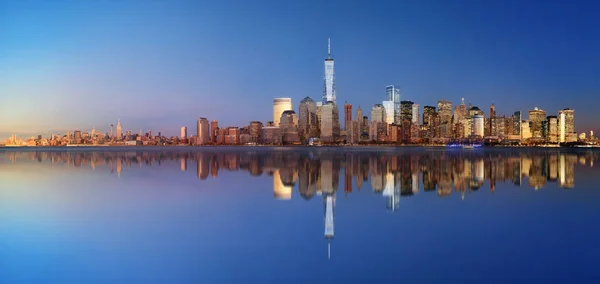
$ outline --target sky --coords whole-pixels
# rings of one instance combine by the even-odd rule
[[[16,132],[19,136],[58,133],[71,129],[108,131],[120,119],[124,130],[161,132],[165,135],[178,135],[180,127],[187,126],[191,135],[198,117],[218,120],[220,126],[243,126],[253,120],[272,121],[273,97],[291,97],[295,111],[301,99],[307,96],[320,101],[323,87],[323,61],[327,56],[327,37],[331,38],[332,56],[335,60],[337,104],[349,103],[368,114],[373,105],[385,99],[385,87],[392,84],[401,87],[401,99],[434,106],[440,98],[459,104],[461,97],[489,114],[489,104],[494,103],[499,114],[510,114],[517,110],[526,111],[537,106],[553,116],[562,108],[575,108],[576,131],[600,130],[600,114],[596,111],[600,86],[600,19],[596,16],[600,4],[592,1],[343,1],[225,1],[0,1],[0,140]]]

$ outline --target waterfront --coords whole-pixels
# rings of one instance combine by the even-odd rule
[[[599,151],[584,149],[510,149],[492,148],[472,149],[364,147],[347,148],[191,147],[119,147],[100,149],[0,149],[0,281],[7,283],[29,281],[84,283],[96,281],[219,283],[234,281],[262,283],[281,282],[381,282],[385,280],[410,282],[511,282],[515,279],[591,282],[596,278],[594,256],[598,255],[600,192],[597,187]]]

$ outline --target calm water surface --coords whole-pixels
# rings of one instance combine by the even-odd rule
[[[598,258],[600,254],[600,151],[488,149],[460,150],[405,148],[320,148],[141,148],[25,150],[0,150],[0,283],[382,283],[516,283],[598,283]]]

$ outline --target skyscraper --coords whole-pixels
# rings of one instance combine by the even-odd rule
[[[213,120],[211,121],[210,130],[211,130],[210,135],[210,139],[212,142],[216,142],[219,131],[218,122],[217,120]]]
[[[330,39],[328,39],[328,55],[324,62],[324,85],[322,99],[322,104],[325,105],[329,100],[336,104],[335,78],[334,67],[334,60],[331,56]]]
[[[548,132],[547,141],[551,143],[558,143],[559,141],[559,134],[558,121],[558,117],[556,116],[549,116],[547,117],[548,125]]]
[[[394,102],[392,101],[383,101],[382,104],[385,110],[385,115],[384,122],[388,124],[389,125],[395,122],[396,121],[395,116]]]
[[[497,136],[496,121],[496,113],[495,106],[492,102],[492,104],[490,107],[490,116],[489,123],[488,127],[490,131],[490,136]]]
[[[546,112],[536,107],[532,110],[529,110],[528,114],[528,118],[530,122],[530,129],[533,138],[542,138],[542,123],[546,118]]]
[[[394,104],[394,111],[393,118],[394,116],[394,121],[396,124],[400,124],[400,110],[401,106],[400,95],[400,89],[395,87],[394,85],[390,85],[386,87],[386,101],[392,101]]]
[[[318,131],[317,118],[317,108],[316,103],[314,100],[307,96],[300,102],[299,107],[299,133],[302,141],[307,141],[310,137],[317,136]]]
[[[198,119],[197,124],[197,144],[204,145],[209,143],[210,141],[210,134],[209,123],[207,119],[202,117]]]
[[[421,123],[420,109],[420,105],[418,104],[413,104],[412,109],[412,124],[415,125],[420,125]]]
[[[293,110],[292,106],[292,102],[291,98],[276,98],[274,99],[273,118],[274,126],[279,126],[281,116],[283,112],[289,110]]]
[[[122,137],[122,127],[120,123],[120,119],[118,119],[117,128],[116,126],[116,131],[117,139],[121,139]]]
[[[448,101],[443,100],[439,100],[438,103],[438,111],[437,111],[440,116],[441,122],[442,124],[447,123],[449,123],[452,117],[452,103]]]
[[[405,122],[403,121],[407,120],[412,123],[413,119],[413,107],[414,103],[411,101],[401,101],[401,113],[400,118],[401,122]]]
[[[352,117],[352,105],[347,103],[345,103],[344,106],[344,121],[345,121],[344,125],[344,129],[347,130],[348,130],[351,125]]]
[[[329,101],[321,107],[321,119],[320,124],[321,134],[320,138],[322,142],[330,142],[328,143],[336,142],[338,138],[340,133],[339,112],[337,105],[333,101]]]
[[[559,111],[559,134],[561,143],[568,142],[573,142],[577,141],[577,136],[575,132],[574,125],[574,110],[567,108]]]
[[[187,137],[187,127],[181,127],[181,139],[186,139]]]
[[[431,122],[431,118],[434,113],[436,113],[435,107],[433,106],[424,106],[423,119],[423,125],[426,126],[430,126]]]
[[[513,135],[521,135],[521,124],[522,118],[521,111],[515,111],[513,115]]]

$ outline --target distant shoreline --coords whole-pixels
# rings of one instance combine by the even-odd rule
[[[362,145],[322,145],[318,146],[298,145],[150,145],[83,145],[61,146],[0,146],[0,150],[23,149],[33,150],[38,149],[86,149],[94,148],[109,149],[125,149],[130,148],[141,149],[145,148],[152,149],[163,149],[176,148],[181,149],[185,148],[196,149],[225,148],[291,148],[312,148],[316,149],[323,148],[414,148],[457,149],[469,151],[476,151],[477,148],[490,149],[600,149],[600,145],[563,146],[512,146],[508,145],[504,146],[480,146],[475,149],[465,149],[459,146],[437,145],[403,145],[381,144],[364,144]]]

